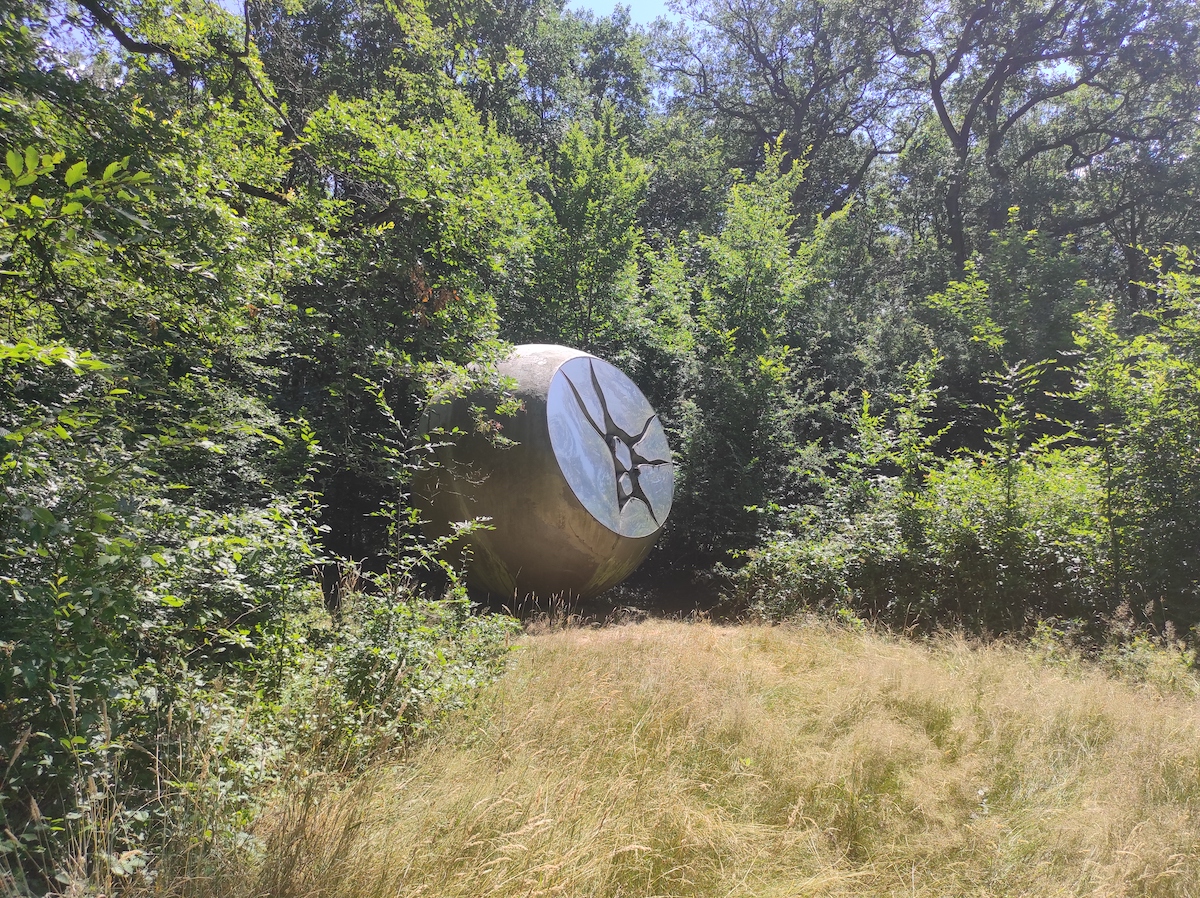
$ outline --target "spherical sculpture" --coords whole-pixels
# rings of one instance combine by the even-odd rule
[[[519,345],[498,369],[517,383],[514,392],[524,408],[511,417],[498,416],[499,437],[476,426],[477,408],[493,411],[497,399],[475,394],[430,408],[425,417],[425,431],[436,436],[456,428],[465,433],[437,450],[437,465],[418,476],[413,495],[424,514],[426,531],[432,538],[450,533],[455,522],[488,517],[491,529],[477,529],[466,537],[468,585],[504,598],[568,594],[582,598],[596,595],[625,579],[646,556],[664,525],[672,503],[674,474],[669,447],[659,418],[633,382],[611,364],[578,350],[552,345]]]

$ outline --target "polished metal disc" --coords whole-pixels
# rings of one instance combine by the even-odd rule
[[[583,506],[603,525],[622,536],[637,538],[654,534],[661,526],[670,510],[673,494],[673,475],[666,435],[656,413],[632,381],[608,362],[584,355],[564,362],[552,380],[547,399],[547,415],[550,437],[556,459],[568,483]]]

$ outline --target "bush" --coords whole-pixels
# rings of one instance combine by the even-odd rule
[[[338,617],[309,632],[310,649],[295,664],[283,701],[284,728],[292,734],[294,751],[316,759],[326,769],[355,769],[425,733],[449,712],[463,707],[478,687],[490,681],[502,668],[509,640],[519,624],[508,616],[473,614],[464,588],[456,587],[443,599],[424,598],[407,572],[402,570],[375,577],[369,587],[344,594]]]
[[[431,557],[408,546],[404,569],[379,578],[336,619],[329,616],[313,575],[318,556],[315,504],[302,483],[272,490],[269,500],[209,509],[198,492],[170,482],[156,471],[167,452],[222,453],[218,431],[153,439],[132,433],[106,364],[58,345],[0,345],[0,397],[5,399],[0,417],[0,768],[0,891],[37,892],[89,881],[106,890],[133,877],[153,877],[165,852],[188,873],[244,846],[256,806],[293,764],[338,769],[391,745],[406,744],[496,672],[511,624],[507,619],[474,617],[460,591],[445,602],[423,598],[408,574]],[[242,438],[241,452],[263,458],[307,439],[300,425]]]
[[[127,432],[107,413],[108,385],[99,377],[76,384],[70,401],[24,405],[21,415],[5,416],[0,455],[0,731],[4,775],[0,783],[0,873],[22,889],[42,888],[52,879],[119,869],[127,874],[138,868],[153,830],[161,830],[178,763],[203,716],[196,699],[216,677],[277,669],[285,648],[284,628],[295,608],[317,600],[308,572],[314,560],[312,514],[302,496],[217,512],[188,504],[185,490],[170,491],[150,469],[155,456],[142,445],[126,446]],[[38,372],[4,367],[7,387]],[[53,363],[62,349],[48,348],[32,364]]]
[[[781,619],[804,609],[847,609],[903,627],[953,624],[990,632],[1015,629],[1044,616],[1081,619],[1095,630],[1117,608],[1109,591],[1103,471],[1094,448],[1051,449],[1045,440],[1028,444],[1014,402],[997,406],[991,451],[939,459],[932,453],[937,437],[928,435],[932,366],[912,371],[907,392],[891,397],[896,406],[891,416],[872,414],[868,402],[853,416],[854,444],[826,485],[823,502],[795,510],[763,545],[746,553],[747,563],[735,576],[735,598],[742,607],[766,619]]]

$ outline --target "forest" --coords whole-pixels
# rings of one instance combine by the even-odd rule
[[[676,508],[639,581],[719,593],[728,615],[775,622],[811,610],[917,634],[951,628],[986,639],[1052,631],[1086,648],[1143,639],[1193,652],[1200,613],[1200,269],[1200,10],[1189,0],[686,0],[652,26],[531,0],[0,0],[0,887],[37,895],[105,877],[129,885],[194,871],[241,844],[258,789],[318,763],[346,772],[419,737],[502,667],[514,620],[480,612],[420,529],[405,488],[432,448],[417,426],[426,404],[495,381],[494,365],[513,343],[555,343],[582,348],[625,370],[661,414],[676,458]]]

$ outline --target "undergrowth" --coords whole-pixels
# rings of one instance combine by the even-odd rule
[[[426,598],[409,576],[395,572],[344,593],[339,611],[330,615],[317,593],[296,604],[270,653],[248,653],[242,663],[191,668],[184,658],[170,668],[170,677],[130,666],[126,678],[141,678],[136,700],[102,702],[97,709],[66,714],[59,743],[68,755],[53,771],[71,798],[53,818],[23,786],[25,750],[51,734],[27,731],[1,769],[0,792],[10,810],[0,843],[0,895],[145,893],[217,881],[263,854],[255,826],[261,811],[281,795],[304,791],[312,783],[349,779],[401,753],[470,701],[502,668],[516,621],[504,616],[474,614],[461,588],[441,598]],[[39,750],[25,765],[34,771],[47,755]],[[29,810],[18,836],[14,808]]]

